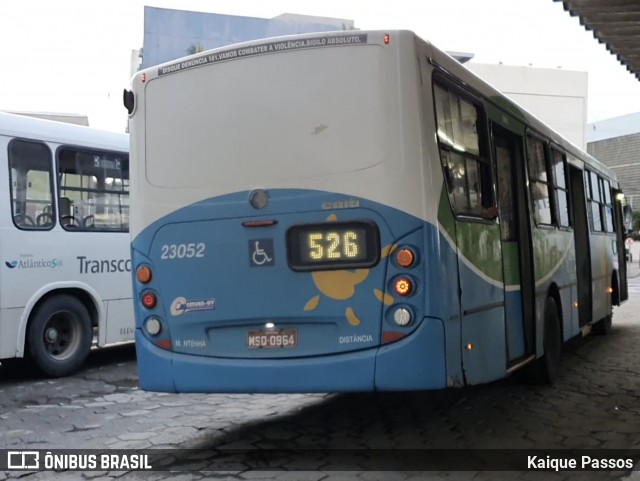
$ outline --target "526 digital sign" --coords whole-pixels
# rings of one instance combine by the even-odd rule
[[[364,221],[332,222],[298,225],[291,227],[287,232],[287,249],[289,266],[295,271],[304,271],[371,267],[378,263],[380,256],[380,244],[378,227],[372,222]]]

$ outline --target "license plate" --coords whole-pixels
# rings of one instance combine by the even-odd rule
[[[275,329],[271,330],[253,330],[247,332],[246,341],[247,348],[252,349],[276,349],[295,348],[297,345],[297,329]]]

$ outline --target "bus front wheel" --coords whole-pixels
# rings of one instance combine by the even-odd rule
[[[543,345],[544,353],[542,357],[535,361],[535,363],[529,366],[528,378],[536,384],[553,384],[557,377],[562,348],[562,335],[558,307],[553,297],[548,297],[545,304],[544,316],[543,339]]]
[[[39,370],[50,376],[57,377],[69,375],[80,367],[86,359],[91,347],[93,334],[90,315],[86,307],[76,298],[69,295],[58,295],[47,300],[36,310],[29,325],[28,336],[28,347],[30,356]]]

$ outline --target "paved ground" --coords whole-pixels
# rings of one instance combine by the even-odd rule
[[[625,479],[630,472],[523,473],[519,472],[430,472],[402,471],[386,462],[387,449],[431,448],[470,449],[552,449],[557,448],[640,449],[640,269],[637,264],[631,269],[631,300],[614,311],[614,330],[610,336],[581,339],[567,345],[557,383],[553,386],[531,386],[512,379],[473,388],[427,393],[397,393],[342,395],[181,395],[148,393],[138,390],[133,348],[127,347],[93,354],[86,369],[74,377],[47,381],[21,372],[0,370],[0,449],[94,448],[99,449],[195,448],[206,449],[272,449],[274,466],[289,470],[300,466],[281,450],[309,449],[301,471],[261,471],[233,468],[226,472],[206,472],[213,464],[205,459],[194,464],[198,472],[64,472],[52,473],[0,472],[0,481],[20,477],[29,480],[90,479],[96,481],[117,479],[184,480],[213,479],[353,480],[391,480],[436,479],[450,480]],[[335,455],[327,459],[327,449],[363,449],[373,449],[357,464],[350,458],[347,471],[331,470],[341,462]],[[636,243],[634,260],[640,259],[640,243]],[[363,470],[360,466],[380,468],[387,471]],[[629,479],[640,479],[637,471]]]

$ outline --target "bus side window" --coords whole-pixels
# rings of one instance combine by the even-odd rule
[[[566,173],[566,155],[555,148],[551,148],[551,165],[553,176],[553,185],[555,194],[557,213],[557,220],[558,226],[565,228],[571,227],[570,206],[570,200],[569,191]]]
[[[484,146],[487,145],[485,131],[482,127],[482,113],[478,106],[452,89],[434,84],[434,94],[438,137],[442,167],[450,201],[456,214],[492,219],[496,217],[497,210],[494,203],[490,167]]]
[[[59,204],[60,222],[65,228],[70,227],[76,227],[74,223],[73,209],[72,202],[68,197],[59,197]]]
[[[42,143],[20,139],[13,139],[9,144],[10,186],[12,205],[12,214],[14,225],[20,229],[37,230],[49,230],[53,225],[53,218],[46,215],[45,210],[52,203],[51,164],[51,153],[48,147]]]
[[[609,181],[605,179],[601,179],[602,183],[603,197],[604,197],[603,202],[604,217],[605,231],[610,233],[615,232],[615,226],[613,220],[614,216],[613,209],[613,200],[611,192],[611,187]]]
[[[129,181],[128,154],[119,152],[109,152],[69,147],[58,149],[58,174],[60,190],[60,220],[64,228],[69,230],[126,232],[128,228],[129,190]]]
[[[587,184],[588,199],[591,208],[587,210],[590,214],[590,219],[592,231],[597,232],[603,232],[604,230],[602,210],[603,197],[601,191],[601,187],[598,174],[592,171],[586,171],[586,176],[585,180]]]
[[[544,140],[528,135],[527,140],[528,163],[530,180],[530,188],[534,217],[537,225],[553,225],[554,223],[550,192],[550,178],[548,173],[547,151]]]

